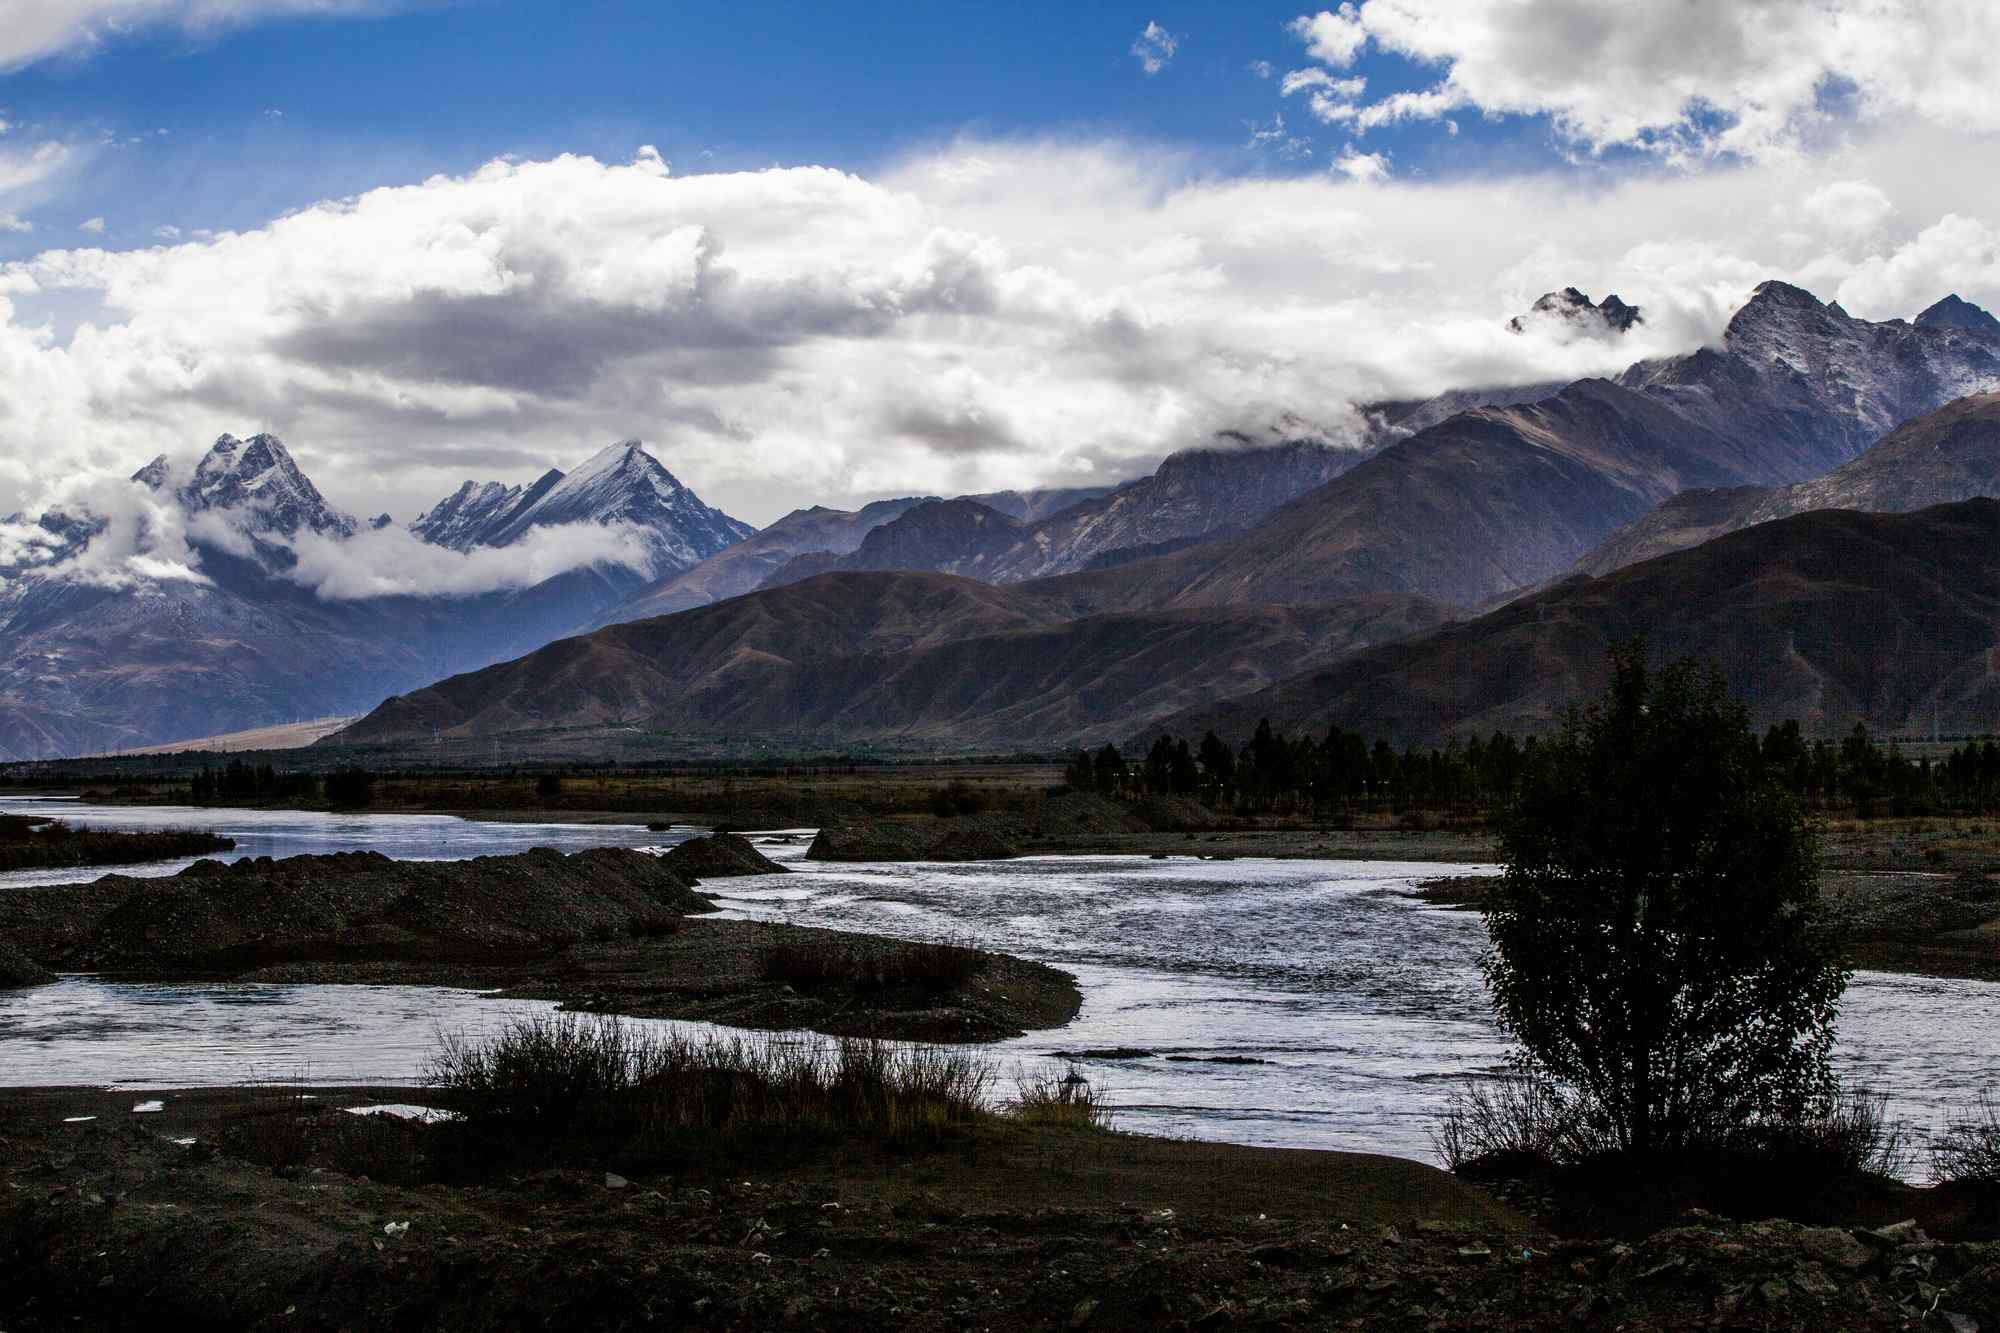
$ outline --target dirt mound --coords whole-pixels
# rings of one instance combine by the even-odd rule
[[[53,981],[54,977],[8,941],[0,938],[0,990],[24,988],[42,985]]]
[[[675,869],[653,855],[620,849],[594,849],[569,856],[538,848],[525,854],[453,862],[398,862],[371,852],[198,864],[169,879],[105,878],[90,886],[18,891],[0,897],[0,936],[44,965],[167,973],[225,972],[289,961],[337,959],[494,959],[543,955],[580,942],[670,932],[681,915],[713,910]]]
[[[746,839],[738,834],[721,832],[683,842],[667,852],[663,860],[685,878],[696,881],[714,878],[749,876],[786,872],[786,868],[764,856]]]

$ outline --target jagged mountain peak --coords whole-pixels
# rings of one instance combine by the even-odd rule
[[[1913,322],[1920,328],[1956,328],[1982,334],[2000,336],[2000,320],[1981,307],[1965,300],[1954,293],[1946,296],[1921,312]]]
[[[512,545],[537,528],[584,523],[629,523],[642,530],[653,553],[655,574],[685,570],[756,530],[706,505],[637,440],[625,440],[598,451],[568,473],[552,468],[528,487],[470,481],[411,522],[411,531],[428,543],[461,550]]]
[[[182,504],[192,512],[227,511],[244,515],[255,514],[258,527],[290,536],[302,530],[345,536],[352,535],[357,526],[355,519],[332,508],[276,435],[261,433],[245,441],[224,433],[198,463],[190,480],[178,492]],[[164,458],[141,470],[140,479],[165,476]]]
[[[1526,333],[1532,329],[1553,333],[1565,340],[1581,336],[1599,338],[1621,336],[1643,320],[1641,308],[1624,302],[1614,293],[1598,304],[1574,285],[1539,296],[1525,314],[1510,319],[1506,327],[1513,333]]]

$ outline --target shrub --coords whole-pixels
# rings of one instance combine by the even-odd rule
[[[2000,1185],[2000,1103],[1989,1089],[1975,1107],[1953,1116],[1941,1133],[1932,1140],[1930,1150],[1932,1177],[1937,1182]]]
[[[839,941],[814,938],[780,942],[767,950],[764,960],[764,979],[806,992],[837,988],[863,993],[910,991],[933,997],[951,993],[984,968],[986,957],[971,947],[952,941]]]
[[[557,1014],[514,1019],[489,1041],[441,1034],[425,1082],[451,1096],[466,1128],[543,1142],[578,1133],[605,1148],[659,1148],[684,1135],[745,1135],[762,1144],[776,1137],[816,1133],[861,1133],[892,1143],[932,1137],[991,1115],[986,1097],[992,1070],[980,1057],[960,1049],[859,1040],[693,1037],[652,1032],[610,1017]]]
[[[931,812],[939,818],[978,814],[987,809],[990,802],[988,795],[962,780],[954,780],[942,787],[933,789],[927,803]]]
[[[1101,1091],[1071,1064],[1062,1075],[1047,1074],[1032,1076],[1020,1070],[1016,1075],[1016,1096],[1006,1109],[1010,1117],[1027,1124],[1067,1126],[1092,1129],[1111,1128],[1112,1113]]]
[[[1709,1173],[1754,1171],[1760,1179],[1808,1182],[1819,1187],[1865,1175],[1899,1176],[1908,1164],[1908,1137],[1902,1127],[1888,1120],[1884,1099],[1836,1095],[1822,1110],[1803,1116],[1738,1123],[1713,1123],[1679,1141],[1670,1154],[1655,1154],[1680,1168],[1705,1163]],[[1458,1090],[1432,1127],[1432,1145],[1448,1168],[1571,1167],[1621,1156],[1628,1147],[1581,1096],[1547,1079],[1529,1077],[1471,1084]],[[1645,1170],[1664,1164],[1656,1161],[1638,1164]]]

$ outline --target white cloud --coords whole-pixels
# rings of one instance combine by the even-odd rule
[[[357,16],[384,13],[400,7],[401,0],[7,0],[4,26],[0,26],[0,70],[14,69],[51,56],[89,54],[107,42],[147,28],[168,27],[198,36],[271,18]]]
[[[1275,75],[1276,70],[1272,63],[1266,60],[1259,59],[1251,61],[1247,67],[1250,73],[1260,79],[1268,80]]]
[[[1311,58],[1336,68],[1345,68],[1351,65],[1369,36],[1353,3],[1345,3],[1336,11],[1322,11],[1315,15],[1301,16],[1290,23],[1287,28],[1304,43]]]
[[[0,232],[24,233],[33,232],[33,224],[15,213],[0,211]]]
[[[1386,180],[1391,173],[1386,157],[1378,153],[1363,153],[1350,144],[1333,163],[1333,168],[1349,179],[1358,183],[1371,183]]]
[[[533,586],[562,573],[590,566],[622,567],[650,574],[652,555],[642,531],[629,524],[600,525],[588,522],[531,529],[514,545],[460,552],[429,545],[398,526],[364,530],[345,540],[303,532],[291,543],[298,562],[287,576],[332,602],[384,596],[462,596]]]
[[[169,224],[163,224],[154,228],[153,235],[158,239],[170,242],[180,239],[182,233],[179,227]]]
[[[1333,169],[1290,179],[1216,179],[1192,158],[1127,144],[958,142],[868,177],[812,167],[676,176],[653,154],[615,165],[580,157],[506,163],[308,207],[251,230],[129,250],[55,249],[0,269],[0,514],[51,499],[56,477],[126,473],[162,449],[191,454],[222,430],[276,430],[334,503],[351,512],[413,514],[471,478],[515,481],[635,435],[710,502],[761,523],[798,504],[1125,478],[1219,426],[1253,426],[1290,410],[1339,432],[1356,428],[1351,404],[1460,386],[1593,375],[1712,339],[1753,283],[1769,276],[1801,281],[1866,317],[1909,316],[1948,291],[2000,306],[1990,225],[2000,219],[2000,177],[1935,164],[1978,159],[1977,140],[1904,124],[1816,156],[1703,173],[1647,171],[1579,183],[1565,171],[1446,181],[1388,175],[1363,141]],[[1537,295],[1568,284],[1645,305],[1648,321],[1621,347],[1546,348],[1503,330]],[[1866,212],[1853,182],[1876,189],[1892,208],[1865,231],[1832,226]],[[1827,190],[1819,221],[1801,204]]]
[[[1130,54],[1138,60],[1144,73],[1149,76],[1158,74],[1170,63],[1177,52],[1180,38],[1153,21],[1149,21],[1130,48]]]
[[[1268,150],[1287,160],[1300,160],[1311,156],[1313,150],[1310,141],[1289,132],[1282,114],[1275,114],[1267,125],[1251,124],[1246,147],[1255,150]]]
[[[1368,0],[1294,21],[1312,57],[1333,68],[1348,68],[1364,45],[1444,70],[1432,86],[1393,93],[1364,107],[1355,122],[1362,129],[1408,120],[1438,119],[1460,109],[1551,117],[1561,135],[1590,151],[1632,145],[1683,161],[1720,152],[1755,157],[1795,153],[1847,106],[1868,118],[1912,117],[1953,131],[2000,131],[2000,94],[1985,56],[2000,43],[2000,8],[1985,0],[1757,0]]]
[[[1883,191],[1869,182],[1850,180],[1831,182],[1808,193],[1800,203],[1800,211],[1836,237],[1851,239],[1862,237],[1875,230],[1895,212],[1895,205]]]
[[[1289,97],[1302,91],[1308,94],[1307,103],[1310,111],[1321,123],[1330,124],[1352,120],[1359,110],[1355,102],[1365,91],[1366,79],[1362,77],[1337,78],[1321,68],[1310,67],[1288,72],[1280,83],[1280,96]]]
[[[101,236],[105,234],[107,227],[106,219],[102,216],[94,216],[78,224],[78,230],[89,234]]]

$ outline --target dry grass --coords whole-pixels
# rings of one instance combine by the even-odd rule
[[[691,1037],[649,1031],[614,1018],[557,1013],[515,1020],[489,1041],[441,1036],[425,1080],[448,1097],[470,1131],[543,1141],[579,1133],[607,1146],[658,1147],[689,1136],[745,1136],[762,1144],[827,1133],[859,1134],[891,1144],[922,1140],[989,1118],[990,1065],[962,1049],[858,1040]]]
[[[1939,1183],[1965,1183],[1991,1186],[2000,1185],[2000,1102],[1989,1089],[1974,1107],[1952,1117],[1943,1132],[1931,1140],[1930,1151],[1932,1177]]]
[[[1072,1065],[1060,1076],[1050,1073],[1033,1076],[1022,1070],[1016,1073],[1016,1096],[1006,1109],[1011,1118],[1026,1124],[1109,1130],[1112,1125],[1112,1113],[1102,1091]]]
[[[765,980],[788,985],[801,992],[841,989],[859,993],[912,992],[936,998],[954,992],[984,967],[986,959],[976,950],[956,941],[855,941],[801,938],[773,945],[765,954],[763,968]]]

